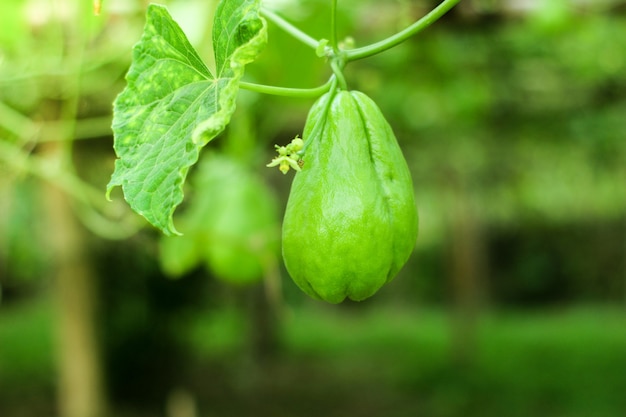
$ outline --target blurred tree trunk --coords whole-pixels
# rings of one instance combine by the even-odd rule
[[[450,287],[452,306],[452,354],[456,363],[463,365],[471,363],[477,343],[477,322],[484,296],[485,258],[486,254],[480,218],[465,185],[457,183],[452,186],[452,193],[449,203],[449,249],[448,247]]]
[[[95,279],[88,255],[86,236],[73,212],[70,199],[62,190],[43,182],[44,202],[48,219],[47,229],[52,257],[57,329],[58,406],[60,417],[103,417],[105,413],[102,372],[95,326]],[[42,34],[53,33],[48,40],[60,51],[62,77],[50,78],[48,85],[52,87],[39,105],[37,119],[65,122],[60,129],[51,134],[53,141],[42,144],[38,149],[60,176],[73,173],[72,154],[72,145],[80,98],[82,93],[81,85],[85,59],[84,55],[96,33],[96,20],[93,16],[93,2],[65,2],[61,1],[57,6],[67,6],[67,13],[52,13],[42,26],[57,27]]]
[[[49,235],[49,243],[53,261],[54,294],[56,299],[57,342],[58,397],[59,417],[101,417],[105,415],[105,403],[103,391],[103,381],[95,325],[95,278],[89,261],[84,234],[73,213],[68,196],[53,185],[44,184],[44,198],[48,220],[47,231]],[[55,143],[44,147],[45,156],[53,161],[59,160],[63,152],[61,144]]]

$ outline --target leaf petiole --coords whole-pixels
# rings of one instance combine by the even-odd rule
[[[258,93],[274,95],[296,98],[316,98],[329,91],[333,83],[335,76],[333,75],[326,83],[318,87],[306,89],[281,87],[245,82],[240,82],[240,87],[246,90],[253,91]]]
[[[260,15],[273,23],[294,37],[313,49],[317,49],[319,45],[320,41],[312,37],[290,23],[277,14],[270,10],[264,7],[260,7]]]
[[[345,57],[346,61],[352,61],[369,57],[387,50],[401,43],[429,26],[440,18],[461,0],[443,0],[438,6],[426,15],[405,29],[385,39],[370,45],[363,47],[345,51]]]

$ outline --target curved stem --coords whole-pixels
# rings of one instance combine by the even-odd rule
[[[440,18],[461,0],[443,0],[436,8],[413,24],[400,32],[376,43],[363,47],[345,51],[346,61],[352,61],[372,56],[389,49],[403,42],[419,32],[429,26]]]
[[[335,77],[334,74],[326,83],[318,87],[308,89],[292,88],[272,86],[245,82],[240,82],[240,87],[247,90],[265,94],[266,94],[297,98],[316,98],[330,90],[332,84]]]
[[[261,16],[269,20],[288,33],[305,44],[315,49],[319,46],[319,41],[305,33],[272,11],[266,8],[261,7],[260,12]]]

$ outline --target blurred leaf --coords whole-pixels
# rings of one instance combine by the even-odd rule
[[[164,269],[169,275],[180,276],[203,264],[207,265],[211,272],[220,278],[237,283],[244,283],[256,281],[263,277],[269,263],[278,254],[279,224],[278,204],[275,197],[267,186],[242,165],[224,156],[212,154],[202,160],[192,182],[193,188],[199,192],[191,200],[189,206],[177,220],[185,236],[161,237],[161,262]]]
[[[213,33],[216,63],[215,78],[209,71],[178,26],[164,7],[156,5],[149,6],[144,35],[134,49],[133,62],[127,76],[128,86],[115,101],[113,127],[115,138],[115,148],[118,158],[108,189],[108,193],[116,186],[122,186],[126,199],[134,210],[168,235],[177,233],[173,224],[173,212],[183,199],[183,186],[189,167],[197,161],[200,149],[220,133],[229,122],[235,106],[239,80],[243,75],[245,65],[254,60],[267,41],[265,21],[258,17],[259,0],[229,1],[220,2],[216,11]]]
[[[0,30],[0,53],[7,53],[11,54],[19,52],[21,46],[25,44],[28,37],[28,33],[26,23],[23,17],[24,12],[24,8],[21,0],[5,0],[0,5],[0,26],[3,30]]]

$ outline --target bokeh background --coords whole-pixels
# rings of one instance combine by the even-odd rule
[[[285,144],[301,131],[312,100],[273,97],[242,91],[231,126],[205,151],[238,165],[263,192],[263,197],[227,193],[217,208],[198,169],[191,172],[187,206],[179,211],[188,236],[172,244],[130,212],[118,191],[108,203],[103,194],[113,168],[111,103],[124,86],[132,48],[142,32],[147,1],[104,0],[100,16],[94,16],[92,2],[81,0],[2,0],[0,8],[0,413],[4,417],[164,417],[229,416],[474,417],[622,417],[626,413],[626,2],[622,0],[464,0],[438,23],[390,52],[350,64],[345,73],[351,88],[370,94],[392,124],[412,172],[420,217],[420,234],[415,251],[398,277],[367,302],[329,305],[309,299],[297,289],[283,269],[277,238],[291,177],[266,168],[275,144]],[[331,74],[325,61],[270,23],[268,48],[247,70],[246,81],[302,88],[322,85]],[[352,36],[357,46],[377,41],[414,22],[438,3],[425,0],[339,0],[339,36]],[[206,224],[253,225],[260,199],[268,203],[270,231],[240,263],[219,254],[202,254],[203,234],[217,233]],[[215,0],[164,1],[210,67],[212,60],[210,33]],[[330,0],[268,0],[266,4],[316,38],[328,38]],[[206,217],[192,206],[205,195]],[[239,281],[257,265],[253,284]]]

